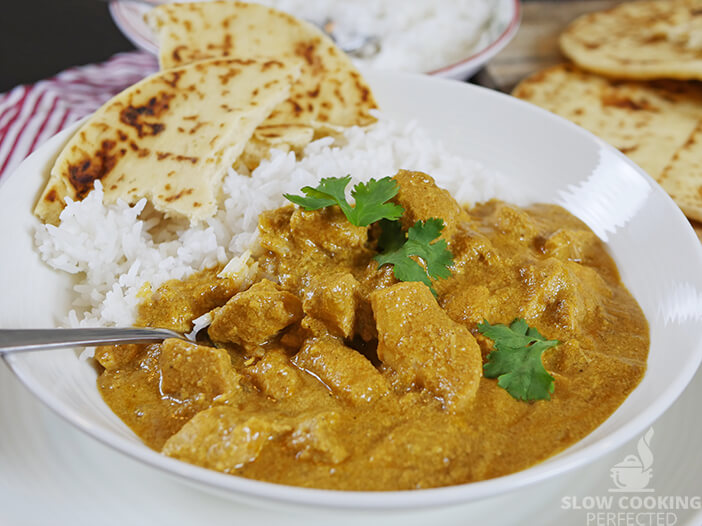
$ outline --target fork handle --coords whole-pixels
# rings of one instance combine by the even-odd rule
[[[72,347],[132,343],[147,343],[161,341],[167,338],[184,338],[181,334],[165,329],[135,328],[77,328],[75,329],[0,329],[0,354],[40,350],[48,350]]]

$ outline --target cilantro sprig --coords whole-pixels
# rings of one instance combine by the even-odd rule
[[[351,175],[341,178],[334,177],[321,179],[320,184],[315,188],[308,186],[301,188],[305,196],[284,194],[285,198],[309,211],[316,210],[329,206],[338,205],[350,223],[359,226],[367,226],[382,219],[393,220],[399,219],[404,212],[404,208],[390,201],[399,191],[399,183],[390,177],[385,177],[379,180],[371,179],[366,183],[359,183],[352,189],[351,194],[355,201],[355,206],[351,206],[346,199],[345,190],[351,179]]]
[[[306,210],[311,211],[335,205],[339,206],[349,222],[357,226],[366,226],[379,221],[382,230],[377,244],[383,252],[374,258],[380,265],[391,264],[396,278],[402,281],[417,281],[426,284],[436,296],[431,279],[444,279],[452,275],[448,267],[453,264],[453,255],[449,250],[445,240],[436,240],[445,226],[441,218],[431,218],[425,221],[417,221],[405,234],[399,220],[405,211],[403,207],[390,201],[399,192],[399,185],[395,179],[388,177],[357,184],[350,192],[356,203],[352,206],[346,199],[345,191],[352,178],[348,176],[341,178],[335,177],[323,178],[317,187],[306,186],[302,188],[303,195],[284,194],[285,198]],[[425,265],[420,265],[413,257],[420,257]]]
[[[352,205],[346,200],[346,188],[351,180],[351,175],[341,178],[323,178],[317,187],[306,186],[302,188],[303,195],[284,194],[285,198],[308,211],[338,205],[351,224],[364,227],[379,222],[380,229],[378,248],[383,252],[373,257],[380,267],[387,264],[393,265],[393,273],[398,280],[422,282],[429,287],[433,294],[437,295],[432,285],[432,279],[447,279],[451,274],[449,268],[453,263],[453,257],[445,239],[438,239],[445,226],[442,218],[431,218],[424,221],[418,221],[404,233],[399,219],[404,212],[404,208],[390,201],[399,192],[399,185],[395,179],[388,177],[355,185],[351,192],[356,204]],[[498,378],[498,385],[519,401],[549,400],[554,390],[554,379],[545,369],[542,362],[542,352],[559,344],[559,340],[547,340],[537,329],[529,327],[524,319],[517,318],[508,326],[501,324],[491,325],[486,319],[477,328],[482,334],[493,341],[495,350],[489,353],[483,369],[486,378]],[[423,265],[415,259],[421,258]]]
[[[380,244],[386,248],[385,252],[374,257],[379,264],[379,268],[385,264],[392,264],[395,277],[402,281],[415,281],[425,283],[436,297],[436,291],[433,289],[431,279],[444,279],[449,277],[451,273],[448,267],[453,264],[453,254],[449,251],[446,241],[442,239],[435,241],[440,235],[444,227],[443,219],[437,218],[431,218],[424,221],[418,221],[408,229],[406,240],[403,240],[405,234],[396,226],[384,225],[380,240]],[[423,260],[425,268],[411,257],[416,256]]]
[[[517,318],[508,326],[501,324],[492,325],[485,320],[478,326],[478,330],[485,336],[493,341],[496,350],[488,354],[486,363],[483,370],[486,378],[498,378],[498,385],[508,391],[514,398],[525,401],[538,400],[549,400],[554,390],[554,379],[545,369],[542,362],[542,355],[544,351],[559,344],[559,340],[547,340],[537,329],[529,327],[524,319]]]

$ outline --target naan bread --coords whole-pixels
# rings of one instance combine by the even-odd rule
[[[250,172],[258,166],[261,160],[268,157],[271,147],[285,152],[292,151],[297,155],[301,155],[303,150],[313,139],[315,135],[315,130],[308,126],[291,124],[287,125],[259,126],[247,143],[242,154],[237,161],[235,167],[240,169],[241,164]]]
[[[667,166],[656,179],[683,211],[688,218],[702,221],[702,120],[680,149],[675,153]]]
[[[260,60],[216,59],[173,69],[150,76],[120,93],[100,108],[71,138],[53,166],[49,181],[35,208],[35,214],[47,223],[58,224],[65,197],[80,201],[93,189],[95,180],[101,180],[107,204],[122,198],[131,204],[146,196],[157,209],[169,215],[188,217],[193,222],[215,214],[217,193],[223,176],[242,151],[255,130],[274,108],[289,96],[291,86],[301,73],[299,61],[264,59]]]
[[[645,80],[661,78],[702,80],[702,0],[649,0],[624,3],[608,10],[584,15],[574,21],[560,36],[560,46],[563,53],[581,67],[590,71],[616,78]]]
[[[618,82],[585,72],[567,63],[549,68],[522,81],[513,92],[515,96],[533,103],[568,119],[585,128],[620,150],[655,178],[659,178],[675,154],[688,140],[702,117],[702,87],[697,84],[677,81],[639,82]]]
[[[349,59],[325,34],[312,24],[295,18],[286,13],[257,4],[224,1],[181,4],[166,4],[158,6],[147,13],[146,20],[158,36],[161,68],[167,69],[207,58],[224,56],[249,57],[262,56],[301,60],[303,64],[300,79],[293,87],[289,99],[279,105],[257,131],[256,140],[246,151],[247,165],[256,164],[256,159],[268,152],[269,148],[287,145],[294,150],[304,146],[300,139],[307,136],[307,143],[316,135],[328,133],[329,128],[369,125],[376,120],[369,112],[377,106],[369,87]],[[266,139],[272,129],[275,133],[275,140]]]

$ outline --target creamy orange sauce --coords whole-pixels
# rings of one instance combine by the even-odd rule
[[[291,485],[352,490],[393,490],[443,486],[482,480],[522,470],[557,453],[591,432],[621,404],[644,375],[649,344],[648,325],[637,303],[620,282],[618,272],[604,245],[581,221],[555,205],[536,205],[523,209],[494,200],[466,210],[423,174],[403,172],[397,175],[401,190],[395,200],[406,209],[405,222],[442,216],[447,226],[442,234],[455,258],[450,279],[434,281],[437,298],[421,283],[398,283],[389,268],[375,264],[377,230],[349,225],[336,207],[308,213],[290,206],[262,214],[259,223],[263,251],[255,284],[240,293],[232,280],[217,277],[218,268],[199,273],[182,282],[167,282],[140,307],[140,324],[183,329],[196,317],[216,307],[208,336],[216,347],[169,340],[160,345],[99,348],[95,358],[105,367],[97,382],[105,401],[150,447],[182,460],[235,475]],[[480,372],[493,343],[477,331],[478,322],[509,323],[519,316],[560,345],[544,352],[543,364],[556,380],[551,400],[520,402]]]

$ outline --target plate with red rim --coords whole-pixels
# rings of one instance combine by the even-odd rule
[[[214,492],[252,503],[275,502],[317,509],[391,510],[441,506],[476,501],[522,489],[591,463],[631,439],[640,436],[673,403],[693,377],[702,357],[702,246],[682,213],[655,181],[614,148],[574,124],[520,100],[476,86],[421,75],[369,72],[366,76],[385,115],[399,123],[416,122],[434,138],[442,141],[448,150],[477,161],[531,191],[542,202],[561,204],[585,222],[604,240],[620,271],[622,280],[641,306],[650,324],[651,345],[647,372],[641,383],[613,415],[588,436],[549,460],[517,473],[485,481],[447,487],[409,491],[371,492],[343,492],[284,486],[218,473],[170,459],[146,447],[104,404],[95,385],[96,371],[72,350],[29,353],[5,358],[8,365],[27,388],[61,417],[94,438],[143,463]],[[6,254],[0,279],[0,327],[30,328],[55,326],[68,310],[73,279],[43,265],[32,239],[38,221],[31,212],[52,161],[75,127],[51,139],[28,159],[0,187],[0,239]]]
[[[497,0],[499,5],[489,27],[490,34],[496,35],[493,39],[461,60],[451,64],[441,65],[425,73],[435,76],[461,80],[469,78],[479,70],[511,41],[518,31],[521,19],[521,13],[520,0]],[[142,0],[138,1],[124,0],[110,0],[109,10],[114,22],[123,34],[138,48],[154,54],[158,54],[158,44],[155,36],[144,19],[145,13],[152,7],[148,4],[156,5],[164,2],[157,0]]]

